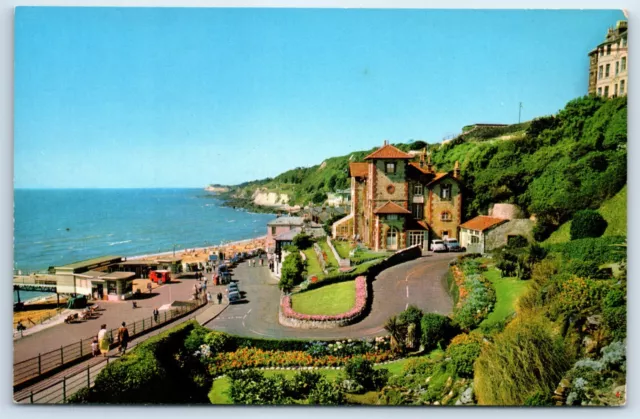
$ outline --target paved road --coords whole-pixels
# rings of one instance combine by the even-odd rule
[[[349,326],[333,329],[301,329],[282,326],[278,321],[278,308],[280,292],[277,286],[277,282],[266,267],[249,267],[246,262],[239,265],[234,271],[234,280],[238,280],[240,290],[246,292],[247,303],[229,306],[221,315],[211,322],[205,327],[238,335],[259,337],[282,338],[307,338],[330,339],[369,337],[384,334],[383,325],[389,317],[403,311],[408,305],[412,304],[428,312],[447,314],[452,311],[452,301],[446,290],[445,277],[449,262],[457,255],[445,254],[429,254],[418,259],[395,266],[381,273],[373,283],[373,299],[371,313],[360,322]]]

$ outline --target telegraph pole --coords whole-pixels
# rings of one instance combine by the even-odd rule
[[[521,121],[521,114],[522,106],[522,102],[519,102],[519,112],[518,123],[522,122]]]

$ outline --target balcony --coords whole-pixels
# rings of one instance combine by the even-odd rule
[[[412,199],[412,203],[424,203],[424,196],[422,195],[414,195]]]

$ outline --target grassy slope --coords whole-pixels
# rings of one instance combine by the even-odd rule
[[[516,278],[501,278],[499,272],[495,267],[491,267],[485,274],[487,278],[494,286],[496,293],[496,304],[493,311],[489,315],[480,325],[490,326],[507,318],[511,313],[515,311],[515,305],[516,301],[526,290],[529,282],[520,280]]]
[[[292,308],[299,313],[310,314],[331,315],[343,313],[349,311],[355,305],[355,281],[348,281],[339,283],[332,284],[299,294],[292,295]]]
[[[336,250],[341,258],[345,259],[349,258],[350,246],[349,242],[345,241],[335,240],[334,239],[333,244]]]
[[[307,275],[319,275],[323,274],[321,267],[316,254],[312,247],[311,247],[303,251],[307,258]]]
[[[626,236],[627,232],[627,186],[625,185],[616,195],[602,204],[598,211],[608,223],[608,227],[603,236]],[[571,221],[568,221],[559,227],[544,243],[547,244],[562,243],[570,241],[570,233]]]
[[[326,263],[330,266],[336,267],[336,269],[339,265],[329,246],[325,240],[319,240],[318,243],[321,249],[326,253],[328,258]]]

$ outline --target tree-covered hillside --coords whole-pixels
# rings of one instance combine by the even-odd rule
[[[501,127],[478,127],[465,130],[463,134],[444,144],[428,145],[433,161],[439,171],[451,170],[456,160],[460,161],[462,178],[466,189],[464,196],[465,217],[469,218],[486,212],[492,203],[505,202],[519,204],[529,215],[535,214],[539,221],[536,233],[539,240],[544,239],[560,225],[570,219],[575,211],[587,208],[597,209],[604,201],[613,196],[626,184],[627,98],[621,97],[607,100],[593,96],[585,96],[571,101],[555,115],[538,118],[528,122]],[[316,166],[292,169],[272,178],[238,185],[232,193],[248,198],[257,187],[289,194],[291,204],[322,203],[329,192],[349,187],[348,166],[350,161],[362,161],[375,148],[328,159]],[[421,141],[394,145],[405,151],[421,149],[427,145]]]

